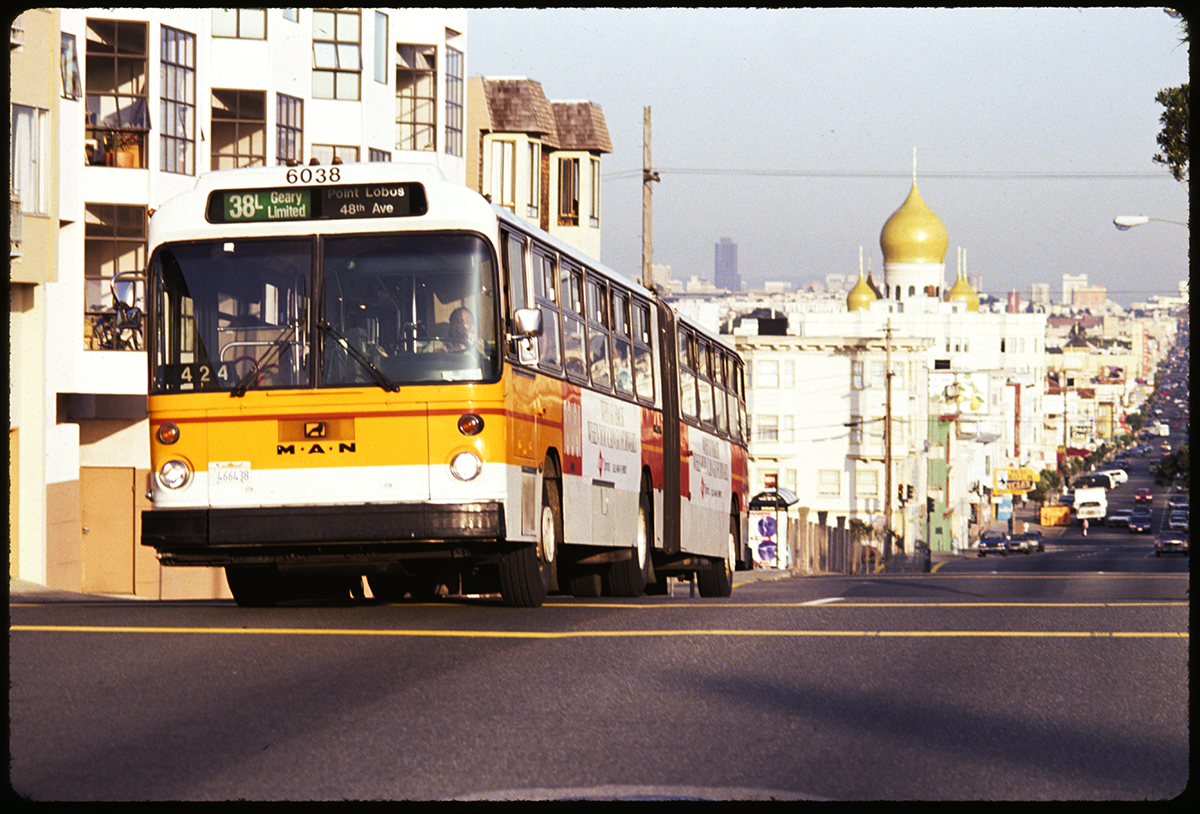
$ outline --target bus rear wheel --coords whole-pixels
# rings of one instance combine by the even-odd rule
[[[651,560],[650,549],[651,530],[651,517],[650,498],[644,490],[639,496],[637,535],[629,559],[621,560],[612,564],[607,575],[611,595],[621,597],[636,597],[641,595],[645,590],[650,578]]]
[[[725,557],[710,557],[710,568],[697,571],[697,579],[700,595],[705,598],[714,597],[728,597],[732,594],[733,573],[739,548],[737,515],[731,516]]]

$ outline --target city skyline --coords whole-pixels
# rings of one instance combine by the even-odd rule
[[[1120,233],[1112,218],[1134,214],[1187,222],[1189,189],[1153,160],[1162,109],[1154,95],[1188,80],[1188,52],[1179,23],[1160,9],[539,9],[471,9],[470,75],[526,75],[542,83],[549,99],[588,99],[603,108],[615,150],[604,157],[602,260],[631,277],[641,272],[642,109],[652,108],[652,163],[662,180],[653,185],[654,263],[670,265],[677,278],[712,278],[711,246],[724,235],[739,245],[739,272],[748,288],[767,280],[788,280],[798,287],[832,273],[857,273],[860,245],[875,270],[882,269],[879,229],[909,193],[914,174],[923,198],[946,225],[951,240],[945,263],[948,285],[956,275],[955,248],[962,246],[993,297],[1047,282],[1054,290],[1063,273],[1084,273],[1122,306],[1158,294],[1174,294],[1188,274],[1188,228],[1157,222]]]

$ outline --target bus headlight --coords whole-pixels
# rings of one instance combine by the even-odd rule
[[[456,454],[451,461],[449,466],[451,474],[460,481],[470,481],[477,477],[482,469],[482,461],[476,453],[467,451]]]
[[[159,482],[167,489],[180,489],[187,485],[190,480],[191,473],[188,464],[175,458],[164,463],[160,468],[158,475]]]

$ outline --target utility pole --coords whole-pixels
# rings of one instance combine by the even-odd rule
[[[660,181],[659,174],[652,170],[651,155],[651,108],[647,106],[644,110],[643,133],[643,199],[642,240],[643,244],[642,259],[642,285],[651,290],[653,281],[652,272],[652,183]]]
[[[885,423],[884,432],[885,454],[885,487],[884,562],[890,562],[892,557],[892,398],[892,384],[893,374],[891,362],[892,329],[889,317],[885,331],[886,342],[885,353]]]

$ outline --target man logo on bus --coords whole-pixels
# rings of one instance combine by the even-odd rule
[[[306,422],[304,426],[304,438],[326,438],[327,428],[326,422],[320,422]]]

